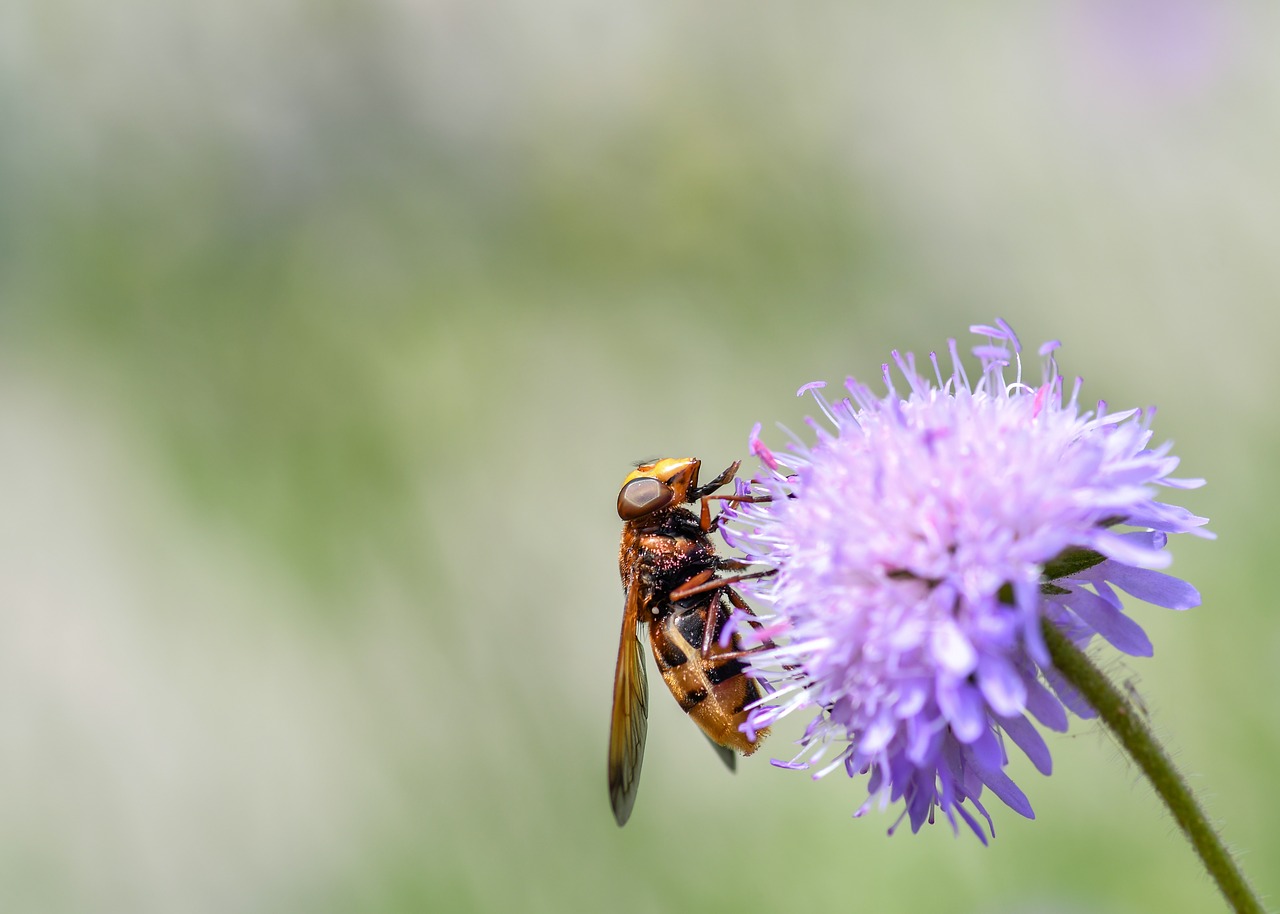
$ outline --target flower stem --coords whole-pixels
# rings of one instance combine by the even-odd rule
[[[1098,667],[1048,620],[1041,620],[1044,637],[1054,666],[1099,714],[1102,721],[1149,780],[1198,854],[1233,910],[1239,914],[1265,914],[1265,910],[1185,782],[1140,715]]]

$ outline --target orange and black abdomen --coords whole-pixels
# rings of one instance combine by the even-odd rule
[[[740,660],[734,657],[720,659],[719,655],[737,653],[740,649],[736,635],[728,647],[720,648],[718,641],[727,614],[717,593],[688,609],[671,606],[649,628],[654,657],[665,682],[681,707],[713,742],[748,755],[753,753],[768,731],[757,732],[755,742],[749,741],[739,727],[747,720],[747,707],[762,696],[759,684],[747,675]],[[716,618],[709,655],[705,660],[701,654],[706,622],[714,607]]]

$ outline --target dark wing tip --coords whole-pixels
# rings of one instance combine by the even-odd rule
[[[736,772],[736,765],[737,753],[730,748],[717,743],[708,736],[707,739],[709,743],[723,762],[730,772]]]
[[[610,784],[610,801],[616,822],[619,827],[624,826],[628,820],[634,807],[635,797],[637,792],[634,784],[629,790],[624,788],[620,785],[616,787]]]

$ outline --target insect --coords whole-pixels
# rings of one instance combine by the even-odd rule
[[[750,608],[729,585],[773,571],[716,578],[717,571],[745,569],[743,562],[718,557],[708,535],[712,525],[709,500],[756,501],[764,497],[712,495],[734,477],[740,465],[737,461],[704,486],[698,486],[699,459],[669,458],[643,464],[625,478],[618,497],[618,514],[624,522],[618,565],[626,596],[615,676],[608,758],[608,782],[611,805],[619,827],[627,822],[635,801],[646,736],[648,695],[642,640],[645,624],[656,664],[677,703],[695,721],[731,770],[735,767],[735,751],[750,755],[768,733],[766,728],[749,740],[739,727],[747,718],[746,706],[762,697],[761,686],[745,674],[741,659],[760,647],[743,650],[736,633],[726,647],[719,643],[732,606],[750,614]],[[684,506],[700,501],[699,515]]]
[[[1136,686],[1136,681],[1132,678],[1126,678],[1123,683],[1124,690],[1128,699],[1129,705],[1144,717],[1149,717],[1150,714],[1147,706]]]

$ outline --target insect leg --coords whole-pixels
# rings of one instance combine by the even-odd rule
[[[747,624],[754,630],[758,631],[765,627],[756,617],[750,606],[737,591],[730,587],[726,587],[724,591],[733,606],[745,614]],[[773,648],[777,646],[768,637],[762,639],[762,646],[766,648]]]
[[[738,503],[756,503],[773,501],[771,496],[725,495],[705,495],[700,497],[701,502],[700,519],[700,525],[704,532],[710,530],[712,525],[710,514],[709,501],[716,500]]]
[[[707,616],[704,625],[704,631],[701,652],[703,658],[710,658],[711,646],[715,638],[715,634],[719,627],[722,606],[719,593],[713,595],[709,604]]]
[[[772,496],[732,495],[708,495],[702,497],[704,501],[717,500],[735,502],[745,502],[749,503],[768,502],[773,500]]]
[[[702,656],[708,659],[711,655],[711,646],[717,639],[721,628],[720,624],[722,605],[718,595],[713,599],[704,628],[702,648]],[[756,618],[750,607],[737,591],[723,582],[719,581],[723,586],[722,592],[734,607],[744,612],[747,616],[747,622],[755,630],[764,627]],[[740,658],[759,648],[752,649],[717,653],[717,659],[728,660]],[[768,638],[762,640],[762,646],[769,648],[776,647]],[[725,623],[729,621],[726,616]]]
[[[776,573],[776,569],[769,569],[759,572],[722,578],[715,578],[713,569],[708,569],[691,578],[681,586],[671,591],[670,598],[674,603],[702,593],[717,592],[712,599],[704,629],[702,652],[704,658],[710,656],[711,647],[718,624],[721,605],[718,592],[727,592],[733,605],[750,611],[745,602],[730,586],[741,581],[769,576]]]
[[[694,576],[680,586],[672,590],[669,596],[672,601],[677,602],[699,594],[721,589],[742,581],[766,577],[777,573],[777,569],[768,569],[763,571],[715,579],[713,570],[709,569]]]
[[[763,626],[756,618],[754,612],[749,605],[736,590],[731,587],[725,586],[725,593],[733,606],[743,612],[750,617],[747,622],[754,628],[759,628]]]
[[[749,617],[745,620],[757,632],[765,626],[756,618],[753,611],[740,594],[730,587],[726,587],[725,592],[734,607],[744,612]],[[771,638],[763,637],[759,647],[739,651],[735,653],[718,655],[727,659],[741,658],[761,648],[770,649],[777,647]],[[796,664],[783,664],[783,669],[790,671],[798,669]]]
[[[715,569],[706,569],[691,577],[682,584],[670,592],[669,599],[673,602],[678,602],[695,595],[717,589],[722,586],[714,577]]]
[[[695,488],[688,496],[688,502],[704,498],[725,485],[735,476],[740,465],[740,461],[736,461],[728,467],[707,484]]]

